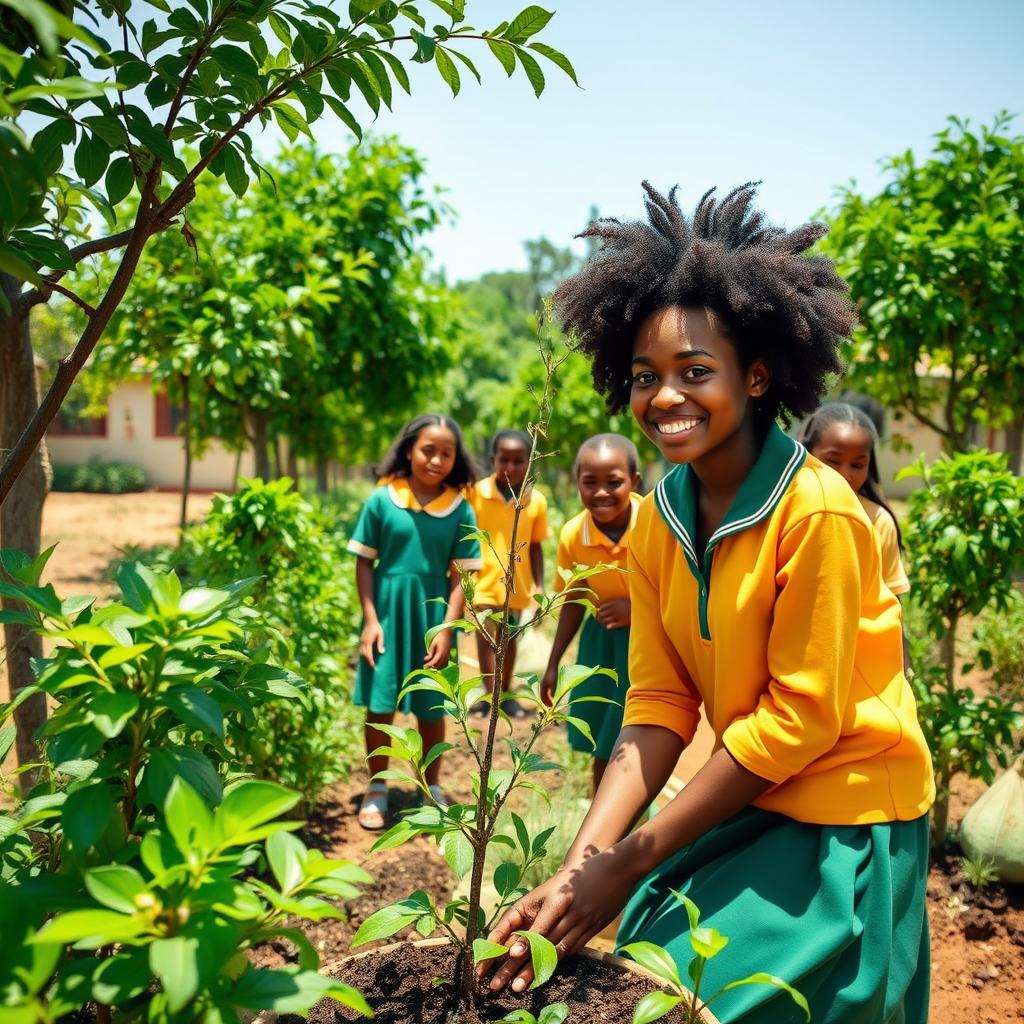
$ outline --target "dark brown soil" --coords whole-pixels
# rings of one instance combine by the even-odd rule
[[[451,1024],[449,1017],[453,1008],[454,988],[448,980],[455,976],[456,952],[452,947],[417,947],[409,943],[384,955],[352,960],[333,975],[363,992],[375,1013],[374,1024]],[[654,987],[644,979],[589,958],[575,957],[563,962],[555,976],[543,988],[523,994],[504,993],[483,996],[476,1011],[462,1012],[457,1019],[460,1024],[497,1021],[514,1009],[524,1008],[536,1015],[550,1003],[563,1002],[569,1005],[569,1021],[629,1022],[636,1003]],[[364,1019],[336,1003],[325,1001],[314,1007],[309,1016],[310,1024],[336,1024]],[[683,1018],[677,1011],[663,1019],[676,1024]],[[434,979],[443,979],[444,984],[434,984]]]

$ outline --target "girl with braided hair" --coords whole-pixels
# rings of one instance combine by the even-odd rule
[[[522,928],[546,935],[562,957],[579,948],[624,910],[618,943],[646,940],[665,947],[681,967],[691,959],[688,916],[672,891],[684,892],[702,909],[702,922],[730,937],[728,946],[704,966],[704,992],[759,971],[778,976],[804,993],[816,1024],[926,1024],[928,993],[928,938],[925,911],[927,812],[935,794],[929,756],[902,664],[900,604],[884,583],[879,551],[866,512],[844,479],[787,436],[777,424],[812,413],[841,364],[837,350],[854,325],[854,312],[830,260],[806,253],[826,228],[811,223],[786,233],[754,209],[755,186],[746,184],[719,200],[709,191],[687,218],[672,191],[665,197],[645,183],[647,221],[600,220],[584,233],[600,245],[586,265],[554,294],[559,317],[591,361],[594,384],[614,412],[629,404],[642,429],[674,467],[640,505],[629,544],[631,623],[628,690],[622,729],[590,811],[557,874],[512,905],[490,937],[513,945],[490,982],[522,991],[532,978],[526,943],[511,936]],[[745,985],[723,993],[714,1010],[725,1024],[795,1024],[804,1014],[786,994],[766,985]],[[702,706],[717,739],[710,759],[667,806],[638,829],[633,827],[667,780],[697,726]]]

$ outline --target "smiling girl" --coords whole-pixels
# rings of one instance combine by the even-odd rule
[[[754,189],[744,185],[719,202],[708,192],[688,219],[671,193],[666,198],[645,184],[649,223],[601,220],[586,232],[601,248],[554,296],[565,329],[575,329],[611,412],[629,404],[640,426],[674,467],[640,506],[630,540],[630,685],[622,730],[592,807],[558,874],[513,905],[490,937],[504,944],[518,928],[546,934],[562,956],[579,948],[625,908],[618,943],[646,940],[665,946],[680,966],[690,961],[687,915],[672,890],[689,895],[730,944],[706,966],[702,987],[708,992],[757,971],[776,975],[805,994],[815,1024],[926,1024],[928,995],[928,940],[924,905],[928,810],[934,794],[930,761],[902,664],[899,605],[883,581],[879,554],[863,507],[843,479],[783,433],[775,422],[811,413],[840,364],[836,350],[855,318],[830,261],[804,253],[826,230],[812,223],[789,233],[769,225],[753,207]],[[767,986],[746,985],[726,992],[714,1007],[724,1024],[794,1024],[804,1016],[788,997]],[[711,758],[665,808],[634,832],[630,829],[663,786],[696,729],[702,704],[717,739]],[[517,939],[491,982],[523,990],[531,978],[525,943]]]
[[[562,606],[546,672],[542,680],[541,696],[549,704],[556,689],[559,662],[582,625],[577,663],[614,670],[617,678],[597,674],[573,690],[570,714],[587,722],[593,742],[571,723],[567,729],[571,748],[591,754],[593,761],[593,783],[596,791],[621,728],[624,698],[628,687],[628,650],[631,613],[627,574],[610,569],[588,577],[578,596],[590,598],[597,608],[592,615],[581,604],[567,603]],[[558,538],[557,569],[571,571],[576,566],[608,565],[625,568],[628,540],[641,498],[634,492],[639,484],[638,454],[631,440],[609,432],[585,440],[574,462],[574,473],[584,510],[566,522]],[[580,700],[592,696],[604,697],[616,703]],[[553,584],[557,592],[565,587],[560,573]]]
[[[353,703],[367,708],[365,736],[370,778],[357,818],[364,829],[379,830],[386,826],[388,793],[386,783],[372,778],[387,767],[388,757],[369,754],[388,743],[388,736],[373,726],[391,723],[399,706],[398,695],[407,674],[419,667],[441,668],[447,664],[453,641],[451,629],[440,630],[427,646],[423,638],[428,629],[462,617],[463,595],[458,568],[480,569],[480,544],[465,537],[476,527],[473,512],[459,490],[477,478],[455,420],[441,414],[427,414],[409,422],[376,470],[383,483],[365,504],[347,548],[357,556],[356,581],[364,618],[359,647],[360,658]],[[401,710],[415,715],[425,752],[445,738],[444,713],[435,696],[418,691],[402,699]],[[427,781],[437,801],[446,802],[438,784],[441,758],[435,759],[426,771]]]

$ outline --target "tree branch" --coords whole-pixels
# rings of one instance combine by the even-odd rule
[[[58,292],[68,298],[82,309],[89,316],[95,316],[96,309],[70,289],[66,288],[59,284],[55,283],[49,286],[54,291]]]

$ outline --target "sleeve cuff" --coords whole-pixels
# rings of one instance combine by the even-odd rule
[[[797,772],[789,772],[776,758],[772,757],[757,736],[747,719],[736,720],[726,728],[722,738],[723,745],[740,765],[752,773],[777,785],[783,783]]]
[[[481,558],[459,558],[451,560],[451,567],[455,569],[461,569],[465,571],[479,571],[483,567]]]
[[[693,740],[700,720],[699,710],[681,706],[676,695],[647,693],[631,689],[627,693],[622,727],[638,725],[667,728],[677,734],[688,747]]]
[[[372,559],[376,559],[379,553],[378,550],[363,544],[351,538],[346,545],[347,551],[356,555]]]
[[[886,585],[893,594],[897,596],[904,594],[909,593],[911,589],[911,585],[908,578],[904,577],[891,581],[886,581]]]

